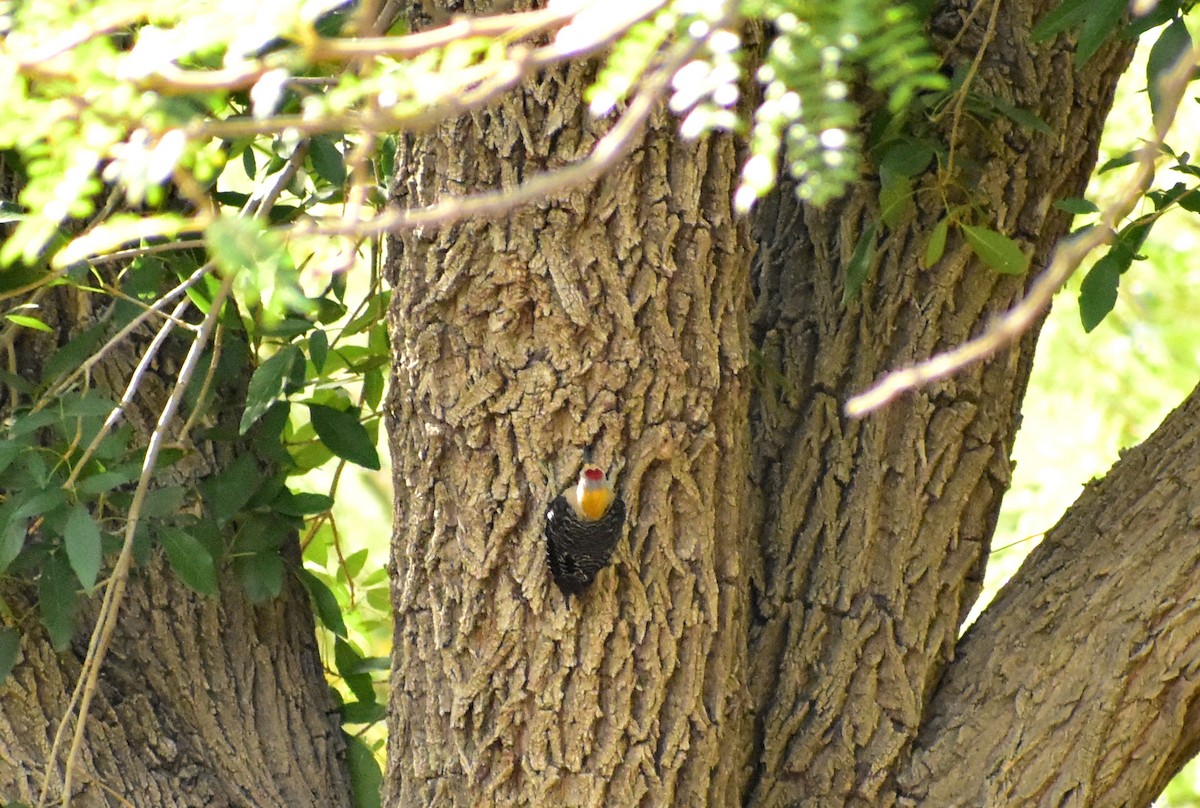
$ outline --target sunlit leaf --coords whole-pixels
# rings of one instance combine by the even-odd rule
[[[939,261],[944,253],[948,233],[949,217],[943,217],[934,227],[930,233],[923,256],[922,264],[923,268],[930,268]]]
[[[1029,260],[1017,242],[1010,238],[988,228],[964,225],[963,230],[972,249],[980,259],[997,272],[1016,275],[1023,274],[1028,268]]]

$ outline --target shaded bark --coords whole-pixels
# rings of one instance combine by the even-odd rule
[[[72,806],[348,806],[349,790],[339,721],[316,649],[312,613],[307,593],[289,573],[280,599],[256,607],[250,603],[232,574],[223,574],[220,600],[198,596],[185,586],[157,552],[134,569],[88,719],[86,737],[74,778]],[[41,629],[29,585],[9,581],[0,594],[22,623],[21,655],[11,677],[0,685],[0,798],[36,804],[45,771],[51,769],[49,798],[57,804],[63,788],[62,769],[71,738],[69,733],[55,763],[50,761],[51,744],[77,681],[102,589],[84,610],[71,649],[56,655]],[[61,289],[42,299],[41,313],[58,331],[52,336],[25,330],[13,347],[18,370],[27,379],[39,379],[41,363],[93,314],[78,293]],[[169,391],[184,343],[169,343],[125,417],[143,446]],[[184,440],[185,459],[171,468],[168,482],[191,489],[231,459],[229,444]],[[147,340],[135,336],[90,375],[94,391],[118,399]],[[236,421],[244,387],[221,399],[234,405],[214,410],[214,421]],[[284,552],[291,566],[300,565],[295,543]]]
[[[86,741],[74,782],[72,806],[311,806],[350,805],[340,728],[316,652],[308,596],[297,583],[290,584],[282,598],[257,608],[247,602],[236,580],[223,587],[220,602],[194,595],[158,560],[135,574],[89,716]],[[35,804],[54,735],[76,681],[87,638],[82,632],[71,650],[59,656],[37,631],[22,638],[22,659],[0,691],[0,797]],[[51,798],[61,793],[62,777],[51,775]]]

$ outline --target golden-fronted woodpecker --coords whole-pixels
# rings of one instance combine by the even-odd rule
[[[545,533],[549,566],[555,582],[568,601],[571,595],[581,595],[593,581],[598,572],[609,564],[613,551],[623,532],[626,512],[624,503],[615,493],[611,482],[600,467],[588,464],[582,469],[577,483],[552,501],[546,513]]]

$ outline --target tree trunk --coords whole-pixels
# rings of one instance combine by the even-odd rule
[[[747,803],[884,806],[896,801],[894,777],[924,721],[928,698],[955,654],[958,632],[979,592],[1002,494],[1008,486],[1011,448],[1037,336],[1034,332],[992,359],[892,402],[887,408],[856,422],[843,417],[842,404],[885,372],[962,343],[1018,300],[1028,280],[995,274],[975,258],[962,237],[951,237],[941,261],[927,271],[920,265],[929,233],[946,210],[919,203],[911,219],[883,236],[859,300],[842,304],[843,267],[877,201],[875,188],[863,186],[826,211],[813,211],[782,193],[761,210],[753,337],[765,370],[751,414],[761,565],[754,575],[754,623],[750,643],[759,761]],[[1049,207],[1055,200],[1081,195],[1095,160],[1098,140],[1117,79],[1131,58],[1131,42],[1109,43],[1080,70],[1062,45],[1029,46],[1031,26],[1055,3],[1001,3],[994,40],[985,52],[972,91],[1000,98],[1043,117],[1056,134],[1042,135],[1003,119],[964,122],[957,138],[959,164],[975,165],[970,198],[994,220],[984,222],[1031,248],[1033,273],[1039,271],[1070,219]],[[989,8],[977,14],[946,63],[970,62],[981,46]],[[989,776],[987,770],[958,770],[961,779],[944,785],[952,791]],[[946,15],[934,16],[952,37],[960,30]],[[1029,686],[1055,686],[1034,676]]]
[[[255,806],[348,806],[350,798],[341,732],[315,644],[312,611],[305,589],[289,574],[280,598],[257,607],[250,603],[232,574],[223,575],[220,600],[199,596],[186,587],[156,552],[145,565],[135,567],[88,717],[87,732],[73,782],[72,805],[81,808],[93,806]],[[56,655],[40,627],[29,585],[8,581],[0,595],[22,622],[21,656],[10,678],[0,686],[0,799],[36,804],[45,772],[51,769],[49,799],[59,805],[69,733],[54,762],[50,757],[51,744],[79,676],[100,594],[85,609],[70,650]],[[38,380],[42,361],[89,317],[85,298],[61,288],[43,298],[41,313],[59,332],[51,336],[24,329],[14,346],[15,363],[24,378]],[[185,344],[169,342],[126,415],[143,447],[169,391]],[[184,442],[187,459],[171,468],[171,483],[193,489],[229,459],[217,444]],[[118,399],[146,343],[136,338],[116,350],[92,375],[93,390]],[[215,416],[236,425],[239,407],[219,410]],[[221,400],[244,401],[244,387]],[[292,565],[299,565],[298,547],[289,547]]]
[[[1032,705],[1054,705],[1055,668],[995,642],[969,641],[957,662],[958,631],[980,588],[1036,336],[859,422],[845,419],[840,407],[883,372],[960,343],[1019,298],[1029,280],[996,275],[954,236],[935,268],[919,267],[929,231],[947,212],[924,195],[907,221],[883,234],[859,298],[842,303],[844,266],[877,202],[869,181],[823,212],[804,207],[785,191],[762,206],[757,217],[759,258],[728,205],[738,156],[728,139],[680,144],[668,119],[658,117],[635,153],[597,184],[495,221],[410,233],[394,242],[392,328],[396,356],[390,434],[396,477],[396,623],[387,798],[388,805],[875,805],[1039,803],[1114,787],[1105,804],[1145,799],[1195,745],[1175,729],[1137,747],[1087,723],[1065,779],[1090,785],[1050,792],[1025,786],[1039,776],[1034,753],[1058,712],[971,723],[979,669],[1002,714],[1018,686]],[[950,68],[983,54],[971,90],[1035,112],[1052,127],[1051,137],[1000,119],[942,121],[959,154],[947,205],[974,201],[985,223],[1026,245],[1036,274],[1070,222],[1050,204],[1084,189],[1115,83],[1131,56],[1130,42],[1111,42],[1079,70],[1063,41],[1032,46],[1028,32],[1052,2],[1002,3],[988,35],[990,8],[937,11],[934,28],[949,41],[968,25],[946,56]],[[579,98],[588,74],[577,66],[530,82],[518,96],[401,147],[395,197],[403,205],[421,205],[482,189],[512,188],[528,175],[582,156],[598,135]],[[614,470],[630,512],[628,539],[590,593],[568,606],[549,581],[541,535],[544,506],[574,477],[589,447],[595,461]],[[1145,732],[1186,725],[1189,690],[1159,685],[1153,696],[1171,709]],[[1155,660],[1155,674],[1191,678],[1185,631]],[[1158,755],[1152,765],[1096,776],[1096,768],[1123,766],[1143,749]],[[1029,753],[1010,762],[991,739],[1018,739]],[[1131,636],[1139,615],[1171,616],[1137,605],[1122,629]],[[1029,624],[1034,595],[1003,624]],[[1008,765],[1023,767],[995,786],[996,770]],[[1021,673],[1007,679],[990,652]],[[961,737],[978,753],[958,754]]]
[[[395,244],[393,338],[396,354],[391,442],[396,478],[396,623],[387,802],[392,805],[568,804],[573,805],[737,804],[749,761],[750,736],[745,649],[746,631],[747,358],[748,226],[730,214],[736,159],[731,139],[679,143],[671,119],[659,114],[644,144],[596,185],[495,221],[406,235]],[[512,99],[401,148],[398,194],[402,204],[420,205],[465,189],[514,186],[521,178],[585,155],[597,136],[580,96],[590,72],[577,66],[545,75]],[[568,605],[548,577],[542,533],[545,505],[574,479],[586,453],[616,474],[617,488],[628,504],[629,528],[615,561],[584,597]]]

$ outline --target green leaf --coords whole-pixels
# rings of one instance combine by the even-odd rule
[[[0,472],[2,472],[23,452],[29,451],[32,447],[28,444],[12,440],[0,441]]]
[[[43,322],[31,316],[15,314],[6,314],[6,319],[20,326],[48,333],[53,333],[53,329]]]
[[[342,677],[348,687],[360,701],[367,702],[377,701],[377,696],[374,689],[374,684],[369,674],[358,671],[359,666],[364,662],[363,658],[349,642],[340,638],[335,638],[334,655],[335,668]]]
[[[1133,152],[1126,152],[1126,153],[1110,159],[1103,164],[1097,171],[1098,174],[1102,174],[1112,170],[1118,168],[1133,164],[1137,161],[1137,155]]]
[[[880,174],[880,190],[879,194],[880,216],[883,223],[890,228],[896,228],[905,216],[913,207],[913,188],[911,178],[881,169]]]
[[[23,550],[27,534],[26,519],[8,519],[3,522],[3,531],[0,535],[0,573],[4,572]]]
[[[334,501],[329,495],[306,492],[294,493],[287,490],[272,502],[273,510],[283,514],[295,516],[305,516],[327,512],[331,509]]]
[[[1184,20],[1176,17],[1162,32],[1151,49],[1147,59],[1146,74],[1148,94],[1153,117],[1157,119],[1161,109],[1162,99],[1161,81],[1191,49],[1192,41]]]
[[[1110,251],[1095,263],[1082,282],[1079,295],[1079,306],[1081,322],[1085,332],[1090,332],[1101,322],[1114,307],[1117,299],[1119,282],[1122,271],[1122,261]]]
[[[148,491],[142,502],[142,516],[147,518],[156,517],[171,517],[178,514],[189,491],[183,486],[164,486]]]
[[[72,508],[64,530],[64,545],[70,565],[79,581],[85,590],[90,592],[94,586],[101,565],[102,555],[101,531],[95,520],[84,505],[78,504]]]
[[[361,702],[357,701],[344,704],[340,710],[342,718],[342,723],[359,724],[371,724],[383,720],[386,716],[386,709],[384,705],[376,702]]]
[[[278,596],[282,589],[283,575],[283,561],[275,550],[237,557],[233,567],[251,603],[260,604]]]
[[[1178,198],[1177,203],[1183,209],[1193,213],[1200,213],[1200,191],[1194,189]]]
[[[1044,16],[1033,29],[1032,36],[1033,41],[1037,42],[1050,38],[1063,31],[1085,20],[1092,7],[1094,0],[1065,0],[1061,4]]]
[[[104,493],[116,487],[130,483],[140,476],[141,462],[130,462],[108,471],[97,473],[84,478],[77,484],[75,489],[78,493],[92,496]]]
[[[927,140],[904,139],[887,148],[880,162],[880,169],[899,176],[912,177],[924,171],[929,165],[934,155],[934,148]]]
[[[329,137],[314,137],[310,142],[310,157],[314,169],[318,175],[334,186],[341,187],[345,183],[347,175],[344,157]]]
[[[241,154],[243,170],[248,178],[252,180],[256,177],[257,169],[255,162],[253,146],[247,143],[244,147]]]
[[[332,632],[343,639],[347,638],[347,631],[340,607],[335,596],[328,586],[309,571],[301,568],[300,577],[312,598],[316,608],[316,612],[322,623]]]
[[[60,652],[65,650],[69,645],[75,629],[77,600],[76,577],[66,559],[58,553],[51,553],[44,563],[38,584],[38,600],[42,623],[46,627],[53,648]]]
[[[15,665],[20,648],[20,633],[12,627],[1,627],[0,632],[0,686],[9,677]]]
[[[363,378],[363,402],[372,410],[377,410],[382,399],[385,385],[384,375],[381,368],[373,368],[366,371]]]
[[[381,808],[382,773],[373,752],[361,737],[345,734],[347,749],[347,765],[349,770],[355,808]]]
[[[256,368],[248,386],[246,407],[240,423],[240,434],[245,434],[256,421],[265,413],[284,391],[285,385],[294,365],[301,356],[299,349],[293,345],[288,345],[279,351]]]
[[[245,270],[254,272],[263,271],[272,271],[282,264],[284,256],[283,245],[277,236],[269,232],[260,220],[244,218],[231,215],[223,215],[209,225],[205,232],[205,242],[210,254],[220,270],[227,276]]]
[[[51,487],[30,493],[25,497],[13,492],[11,501],[16,509],[12,518],[17,521],[21,521],[37,516],[44,516],[59,509],[67,504],[67,494],[60,486],[55,485]],[[21,493],[28,493],[27,489]]]
[[[320,329],[316,329],[308,336],[309,353],[315,371],[319,375],[323,370],[328,353],[329,346],[328,337],[324,331]]]
[[[1016,275],[1023,274],[1028,269],[1029,259],[1022,250],[1019,244],[1009,237],[988,228],[964,225],[963,230],[972,249],[980,259],[997,272]]]
[[[345,557],[342,569],[348,579],[355,579],[361,571],[369,557],[369,548],[363,548]]]
[[[254,458],[248,454],[242,454],[218,474],[205,480],[200,486],[206,508],[219,523],[225,522],[241,511],[258,489],[262,481],[262,474]]]
[[[922,266],[927,269],[936,264],[941,258],[944,253],[948,232],[949,216],[942,218],[933,229],[930,234],[923,257]]]
[[[108,322],[101,321],[95,325],[81,332],[73,338],[48,359],[43,368],[42,375],[45,380],[54,379],[77,368],[90,356],[95,345],[108,327]]]
[[[1076,67],[1082,67],[1100,47],[1109,36],[1120,27],[1122,18],[1129,4],[1129,0],[1094,0],[1089,5],[1088,13],[1080,30],[1074,59]]]
[[[217,596],[219,589],[214,562],[212,557],[202,543],[181,529],[173,527],[166,527],[161,532],[160,539],[166,552],[168,561],[175,572],[188,587],[202,595]]]
[[[843,305],[856,298],[869,271],[874,250],[877,227],[877,223],[872,221],[863,229],[847,267],[845,285],[842,298]]]
[[[342,411],[319,404],[309,404],[310,416],[313,428],[323,444],[339,457],[372,470],[380,470],[380,461],[375,447],[367,430],[362,424],[356,411]]]
[[[1012,121],[1029,130],[1048,135],[1054,135],[1053,130],[1047,122],[1029,110],[1012,104],[1003,99],[991,96],[978,96],[981,100]]]
[[[1085,215],[1099,212],[1099,208],[1092,202],[1086,199],[1080,198],[1065,198],[1054,203],[1054,207],[1060,210],[1076,215]]]

